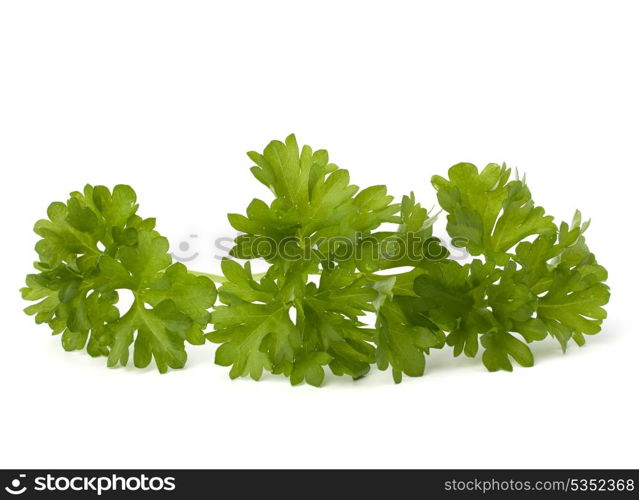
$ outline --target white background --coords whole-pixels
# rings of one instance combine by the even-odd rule
[[[0,149],[2,236],[0,367],[0,467],[484,467],[639,467],[636,387],[638,371],[636,225],[639,118],[639,4],[630,1],[438,2],[273,1],[201,2],[78,1],[36,2],[3,1],[0,8]],[[292,387],[282,378],[229,381],[226,369],[212,365],[214,344],[191,349],[188,368],[161,376],[153,370],[106,369],[105,360],[63,351],[57,338],[24,314],[18,290],[35,257],[32,226],[52,200],[61,200],[87,183],[129,183],[138,190],[143,216],[156,216],[177,253],[180,240],[199,253],[193,268],[216,270],[211,243],[215,237],[231,235],[225,213],[242,211],[253,197],[270,195],[250,174],[244,152],[291,133],[316,148],[324,147],[360,186],[384,183],[398,196],[412,189],[427,207],[436,201],[428,179],[458,162],[506,162],[526,174],[535,200],[560,219],[569,219],[577,206],[593,221],[587,240],[609,272],[612,297],[603,331],[582,349],[572,345],[565,356],[553,340],[533,345],[536,367],[490,374],[478,360],[453,359],[449,349],[431,356],[426,376],[394,385],[389,373],[376,371],[359,382],[328,376],[325,388]]]

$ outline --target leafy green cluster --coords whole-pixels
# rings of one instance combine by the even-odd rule
[[[180,263],[172,264],[168,241],[155,230],[155,219],[142,219],[137,214],[136,194],[129,186],[117,185],[111,193],[106,187],[86,185],[83,192],[73,192],[66,203],[56,202],[48,207],[48,219],[37,221],[34,230],[42,239],[35,245],[40,260],[34,264],[39,273],[28,275],[22,293],[26,300],[39,301],[24,310],[34,316],[37,323],[47,323],[55,334],[62,334],[62,346],[69,351],[86,349],[91,356],[107,356],[107,366],[127,365],[132,343],[134,366],[144,368],[154,359],[159,371],[183,367],[186,361],[185,341],[194,344],[203,344],[205,339],[203,331],[209,323],[211,308],[216,298],[215,284],[207,278],[193,275]],[[119,290],[130,290],[135,298],[129,309],[122,314],[118,308]]]
[[[376,358],[375,333],[366,327],[360,317],[373,310],[377,294],[364,273],[358,271],[356,259],[339,257],[351,255],[353,249],[383,223],[395,221],[400,207],[392,204],[384,186],[374,186],[361,190],[350,183],[348,172],[329,162],[327,151],[313,151],[306,145],[301,150],[292,134],[284,142],[272,141],[261,154],[252,151],[249,156],[256,164],[252,169],[254,176],[271,189],[276,198],[269,204],[255,198],[249,205],[245,215],[230,214],[229,219],[234,228],[241,232],[230,255],[246,259],[262,257],[271,265],[259,282],[253,277],[249,264],[243,267],[229,260],[223,262],[222,269],[227,280],[219,289],[222,305],[215,308],[210,318],[216,330],[207,337],[222,344],[216,352],[216,363],[231,367],[231,378],[248,375],[257,380],[265,371],[288,376],[293,384],[305,381],[313,385],[320,385],[324,378],[324,366],[328,366],[333,373],[358,378],[366,375]]]
[[[523,366],[533,365],[533,356],[527,344],[553,335],[564,349],[570,339],[581,345],[585,335],[599,331],[609,296],[605,269],[597,264],[582,235],[586,228],[578,212],[571,226],[564,223],[557,226],[541,207],[535,206],[524,180],[511,179],[510,170],[491,163],[480,173],[473,164],[458,164],[450,169],[448,179],[437,176],[432,179],[441,206],[448,214],[447,230],[451,238],[476,258],[464,265],[453,260],[432,233],[433,218],[417,203],[412,193],[395,205],[383,185],[360,189],[350,184],[348,172],[329,162],[328,153],[299,147],[293,135],[284,142],[272,141],[262,153],[250,152],[255,177],[272,191],[275,199],[269,204],[257,199],[250,202],[245,215],[229,214],[230,223],[241,233],[231,254],[242,259],[264,258],[270,266],[264,277],[256,281],[249,266],[225,260],[222,268],[228,281],[220,289],[221,304],[210,316],[215,329],[207,338],[222,344],[217,352],[216,363],[231,367],[231,378],[248,375],[258,380],[264,371],[289,376],[293,385],[304,380],[316,386],[322,383],[325,365],[335,374],[362,377],[374,363],[381,369],[391,368],[396,383],[404,376],[422,376],[429,350],[450,345],[455,355],[476,356],[482,344],[484,365],[490,370],[512,370],[511,358]],[[374,328],[366,328],[363,315],[374,314]],[[387,271],[408,266],[411,270],[389,275]],[[395,226],[393,230],[381,230],[382,224]]]
[[[456,246],[466,248],[471,257],[464,263],[455,261],[433,232],[434,218],[409,194],[395,204],[384,185],[361,188],[351,184],[348,172],[329,161],[328,152],[299,146],[293,134],[283,142],[271,141],[262,153],[250,152],[253,175],[274,194],[270,203],[254,198],[244,214],[229,214],[230,223],[239,233],[230,256],[247,262],[223,259],[219,289],[206,277],[171,262],[167,241],[154,230],[154,220],[138,217],[135,193],[127,186],[85,188],[84,193],[72,193],[68,202],[51,204],[48,219],[36,223],[39,274],[28,275],[23,297],[40,301],[26,309],[40,323],[47,322],[67,350],[86,349],[92,356],[107,355],[109,366],[126,365],[132,343],[135,366],[144,367],[154,358],[159,370],[182,367],[187,359],[184,344],[218,343],[214,362],[230,368],[230,378],[249,376],[258,381],[265,372],[284,375],[294,384],[322,385],[327,369],[337,376],[364,377],[374,364],[381,370],[391,369],[394,380],[424,375],[429,350],[452,346],[454,355],[476,356],[481,350],[483,363],[490,370],[512,370],[512,360],[525,367],[534,364],[529,343],[552,336],[565,351],[570,339],[582,346],[586,336],[599,332],[609,297],[607,274],[586,245],[583,234],[587,227],[578,211],[571,224],[558,223],[533,201],[524,179],[512,178],[508,168],[490,163],[480,172],[473,164],[463,163],[451,167],[447,178],[436,176],[432,179],[441,208],[447,213],[447,232]],[[115,305],[121,289],[131,290],[135,300],[123,315]],[[254,259],[266,260],[268,271],[255,276],[249,262]]]
[[[438,263],[414,281],[414,290],[422,298],[428,317],[446,333],[446,343],[453,347],[455,356],[463,353],[473,358],[477,353],[479,342],[484,347],[482,361],[489,370],[512,370],[511,358],[523,366],[533,366],[533,356],[527,344],[550,335],[558,340],[564,350],[571,339],[579,345],[585,344],[584,335],[597,334],[606,315],[603,306],[609,301],[609,289],[604,283],[608,274],[587,248],[583,234],[589,223],[581,223],[581,214],[577,212],[570,226],[563,221],[558,227],[540,206],[535,206],[524,180],[510,179],[510,169],[489,163],[480,173],[473,164],[461,163],[450,168],[448,180],[436,175],[433,179],[440,205],[447,213],[447,230],[450,236],[463,244],[471,254],[484,257],[463,265],[454,262]]]

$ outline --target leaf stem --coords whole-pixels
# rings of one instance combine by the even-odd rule
[[[197,276],[203,276],[207,277],[213,281],[220,284],[225,283],[229,281],[225,276],[215,274],[189,269],[189,273],[193,274]],[[267,274],[265,273],[255,273],[252,277],[254,281],[258,281]]]
[[[188,271],[192,274],[198,276],[202,276],[207,277],[213,281],[217,283],[224,283],[228,281],[226,277],[219,275],[189,269]]]

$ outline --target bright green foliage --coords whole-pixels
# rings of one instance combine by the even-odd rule
[[[314,152],[307,145],[300,149],[294,136],[289,136],[284,142],[272,141],[261,154],[252,151],[248,156],[256,163],[251,172],[276,195],[271,204],[253,199],[244,215],[230,214],[229,219],[234,228],[242,232],[231,255],[249,259],[261,257],[272,265],[259,283],[251,278],[250,268],[224,261],[223,270],[228,281],[220,288],[220,298],[225,305],[216,308],[211,318],[215,331],[208,335],[208,339],[222,344],[216,354],[216,363],[231,367],[230,377],[249,375],[257,380],[265,371],[288,376],[293,384],[305,381],[313,385],[322,384],[326,366],[336,375],[347,375],[356,379],[365,375],[374,362],[382,369],[392,366],[395,381],[401,380],[402,373],[412,376],[423,375],[426,355],[430,347],[443,346],[443,334],[425,317],[408,317],[399,305],[405,297],[406,290],[381,289],[385,278],[375,275],[377,270],[409,265],[420,266],[430,259],[446,257],[447,252],[432,235],[432,220],[412,195],[404,197],[401,204],[393,204],[385,186],[373,186],[361,190],[350,183],[349,173],[329,162],[327,151]],[[364,328],[363,314],[378,313],[376,329]],[[396,231],[378,231],[382,223],[396,223]],[[399,281],[411,288],[413,282],[403,278]],[[415,252],[405,252],[409,244],[415,247]]]
[[[28,275],[22,293],[25,299],[38,302],[26,308],[27,314],[34,315],[37,323],[48,323],[54,334],[62,333],[62,344],[65,350],[86,350],[93,356],[108,356],[108,366],[127,365],[133,343],[133,360],[136,367],[147,367],[153,358],[159,371],[164,373],[169,368],[182,368],[186,362],[185,341],[199,345],[205,342],[203,331],[209,321],[209,309],[215,301],[216,291],[213,282],[207,278],[194,276],[180,263],[172,264],[167,240],[154,230],[155,220],[138,217],[135,192],[129,186],[117,185],[111,193],[105,186],[87,186],[83,192],[73,192],[66,204],[57,202],[50,205],[47,219],[37,221],[35,231],[42,239],[35,245],[40,259],[35,265],[39,273]],[[118,290],[129,289],[135,297],[130,309],[121,315],[117,307]]]
[[[583,345],[585,341],[584,335],[591,335],[600,331],[602,321],[607,317],[603,306],[608,302],[610,294],[608,286],[604,283],[607,278],[607,270],[597,263],[594,255],[588,249],[583,234],[589,223],[581,224],[581,214],[577,212],[571,226],[562,222],[557,235],[539,237],[531,243],[525,242],[518,247],[515,258],[522,267],[518,278],[527,284],[535,294],[539,296],[537,314],[538,319],[543,322],[548,332],[559,341],[564,351],[569,340],[573,339],[578,345]]]
[[[545,216],[543,208],[534,206],[529,191],[523,180],[509,180],[511,170],[494,164],[488,164],[480,174],[474,164],[460,163],[450,168],[448,180],[438,176],[433,177],[432,182],[437,191],[439,203],[449,214],[447,228],[449,235],[468,248],[472,255],[484,254],[487,258],[502,264],[508,259],[507,252],[526,237],[537,234],[552,234],[556,229],[551,216]]]
[[[312,151],[308,145],[300,150],[294,135],[290,135],[285,142],[275,141],[269,143],[262,154],[251,152],[247,155],[257,164],[251,170],[255,177],[272,191],[276,198],[269,204],[255,198],[247,207],[246,215],[229,214],[229,221],[234,228],[243,233],[236,241],[237,245],[232,252],[233,256],[243,258],[263,257],[270,262],[281,260],[285,255],[287,260],[309,258],[311,253],[322,253],[322,257],[330,258],[336,249],[330,247],[331,242],[341,244],[353,241],[359,235],[367,235],[384,222],[392,222],[399,206],[391,204],[393,197],[387,195],[385,186],[373,186],[362,190],[351,184],[349,172],[329,162],[328,153],[324,150]]]
[[[401,290],[393,288],[398,278],[394,277],[376,282],[373,287],[381,294],[376,302],[377,318],[375,334],[376,352],[378,367],[383,370],[391,365],[393,377],[396,383],[401,382],[403,374],[415,377],[423,375],[425,370],[425,356],[431,348],[439,348],[443,346],[444,340],[442,332],[430,322],[423,323],[425,318],[420,321],[410,317],[410,311],[413,305],[410,296],[400,296]]]
[[[510,170],[491,163],[480,172],[473,164],[461,163],[449,169],[449,180],[435,175],[433,181],[441,205],[448,213],[448,231],[458,245],[465,246],[472,255],[483,255],[485,262],[476,259],[464,266],[449,261],[429,266],[428,272],[417,277],[413,288],[422,299],[428,315],[446,333],[446,343],[453,347],[455,356],[463,353],[473,358],[478,352],[480,342],[484,349],[482,360],[489,370],[512,370],[511,358],[523,366],[533,366],[534,359],[527,343],[542,340],[549,334],[558,340],[564,351],[570,338],[580,345],[585,343],[584,335],[597,333],[606,314],[603,308],[609,299],[606,270],[598,264],[586,245],[583,234],[588,224],[582,224],[580,213],[576,213],[572,226],[562,222],[558,228],[541,207],[536,207],[523,180],[509,180]]]
[[[318,286],[312,282],[298,281],[302,284],[292,292],[286,286],[291,277],[280,277],[275,265],[258,283],[253,277],[248,263],[243,267],[231,260],[224,260],[222,266],[227,282],[220,287],[220,298],[224,304],[216,307],[210,319],[216,330],[206,336],[211,340],[222,344],[216,351],[216,363],[231,367],[230,378],[249,375],[257,381],[265,371],[289,376],[294,385],[304,380],[313,385],[320,385],[324,378],[323,366],[328,365],[334,374],[347,374],[355,378],[365,375],[374,361],[374,348],[370,343],[372,335],[357,318],[369,310],[376,293],[363,278],[355,278],[352,268],[340,267],[322,270]],[[290,319],[294,310],[296,319]]]
[[[414,284],[414,290],[419,296],[424,298],[424,306],[430,319],[442,330],[449,332],[446,341],[448,345],[453,346],[455,356],[463,352],[470,357],[476,356],[478,349],[478,334],[490,331],[495,322],[487,308],[485,293],[487,286],[499,277],[493,265],[483,264],[478,260],[474,260],[471,264],[461,265],[454,261],[443,262],[431,267],[428,273],[417,277]]]
[[[242,265],[231,259],[223,260],[220,293],[209,279],[190,272],[181,264],[172,264],[167,241],[154,230],[155,220],[138,217],[135,192],[128,186],[116,186],[112,192],[101,185],[73,193],[67,203],[52,203],[47,218],[36,223],[38,261],[22,292],[26,300],[39,301],[25,309],[40,323],[48,323],[67,351],[86,349],[92,356],[105,355],[109,366],[127,365],[132,345],[134,366],[145,367],[154,359],[160,372],[185,365],[185,342],[201,344],[207,339],[218,344],[214,362],[230,368],[230,378],[249,376],[257,381],[266,373],[287,376],[292,384],[322,385],[327,372],[356,379],[366,376],[372,365],[391,372],[394,380],[424,375],[430,350],[451,347],[454,356],[480,357],[489,371],[513,370],[513,362],[528,367],[535,363],[529,344],[552,336],[565,351],[570,341],[583,346],[586,336],[600,331],[610,293],[606,283],[607,273],[585,244],[584,233],[588,225],[577,211],[572,224],[558,223],[534,203],[524,179],[514,178],[507,167],[489,163],[481,172],[473,164],[461,163],[449,168],[448,177],[432,177],[440,205],[447,214],[447,231],[455,246],[466,248],[473,258],[458,263],[433,233],[434,219],[411,192],[395,204],[384,185],[360,189],[351,183],[349,173],[329,161],[328,152],[299,146],[293,134],[283,142],[271,141],[262,153],[250,152],[253,174],[274,195],[271,202],[253,199],[243,214],[228,214],[231,225],[240,232],[230,256],[248,260],[262,258],[269,265],[266,274],[253,275],[249,261]],[[122,289],[132,290],[134,302],[122,315],[116,305]]]

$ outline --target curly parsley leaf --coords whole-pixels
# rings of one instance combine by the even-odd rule
[[[449,235],[467,248],[472,255],[484,255],[489,259],[503,265],[508,259],[508,253],[515,245],[529,236],[537,234],[551,234],[556,230],[552,217],[545,215],[543,208],[534,205],[528,188],[523,180],[510,180],[510,169],[491,163],[479,173],[475,165],[468,163],[461,163],[449,168],[449,180],[439,176],[433,176],[432,183],[436,189],[439,203],[448,214],[447,228]]]
[[[40,259],[35,265],[38,273],[28,275],[22,293],[25,300],[38,301],[24,310],[34,316],[37,323],[47,323],[55,334],[62,333],[62,344],[65,350],[86,350],[91,356],[107,356],[107,366],[127,365],[132,344],[134,366],[144,368],[153,360],[161,373],[170,368],[182,368],[187,360],[184,343],[201,344],[205,341],[203,330],[209,322],[209,311],[216,298],[215,284],[207,278],[193,275],[180,263],[172,264],[168,241],[154,229],[155,219],[143,219],[137,215],[136,193],[129,186],[117,185],[111,192],[107,187],[87,185],[82,192],[73,192],[67,203],[55,202],[48,207],[48,218],[36,222],[35,231],[42,239],[35,245]],[[130,290],[134,298],[132,306],[122,315],[117,307],[120,290]]]
[[[359,235],[365,235],[385,222],[391,222],[400,207],[391,203],[393,198],[387,194],[385,186],[374,186],[361,190],[350,182],[349,172],[330,162],[326,150],[313,151],[308,145],[300,150],[294,135],[290,135],[284,142],[274,141],[268,144],[263,153],[249,152],[249,156],[256,164],[251,170],[255,177],[272,191],[276,198],[269,204],[256,198],[249,204],[245,215],[229,213],[229,221],[234,228],[243,233],[237,239],[231,255],[243,259],[264,258],[271,263],[284,255],[289,259],[308,258],[309,250],[313,253],[323,252],[323,257],[330,257],[335,249],[330,247],[331,239],[352,240]]]
[[[305,283],[292,294],[286,287],[287,279],[278,279],[278,267],[273,267],[259,282],[253,278],[249,263],[244,266],[230,260],[224,260],[222,266],[227,282],[220,287],[220,297],[224,304],[215,308],[210,318],[216,330],[206,335],[209,340],[221,344],[216,353],[216,364],[231,366],[230,378],[249,375],[256,380],[260,379],[264,371],[289,376],[293,385],[305,380],[312,385],[320,385],[324,379],[324,366],[328,365],[333,373],[358,378],[367,373],[374,358],[374,349],[370,343],[372,336],[358,319],[369,309],[376,294],[362,278],[354,279],[352,269],[340,267],[322,270],[318,286],[312,282]],[[296,320],[290,319],[295,310]]]
[[[600,332],[602,322],[606,317],[606,311],[602,308],[609,302],[610,290],[606,284],[607,272],[605,268],[598,264],[595,257],[586,244],[583,234],[589,223],[581,224],[581,214],[577,212],[570,227],[566,222],[562,223],[557,234],[539,237],[532,242],[524,242],[517,249],[516,259],[521,266],[521,280],[526,282],[538,296],[537,318],[542,321],[549,333],[558,340],[564,351],[572,338],[579,346],[585,343],[585,336]]]
[[[589,224],[581,224],[581,217],[578,211],[571,227],[564,223],[557,227],[541,208],[533,206],[529,191],[521,181],[508,181],[509,171],[492,163],[479,175],[473,165],[461,164],[450,169],[450,182],[440,178],[434,179],[441,205],[449,212],[447,227],[452,237],[466,237],[465,243],[471,254],[484,256],[485,264],[477,260],[463,266],[450,262],[429,266],[427,271],[416,278],[414,290],[423,300],[423,306],[434,323],[447,332],[446,343],[453,346],[455,356],[462,352],[473,358],[479,351],[479,340],[484,348],[482,359],[488,370],[512,370],[511,359],[523,366],[532,366],[535,361],[527,343],[543,340],[548,334],[558,339],[564,351],[570,338],[581,346],[585,341],[584,335],[597,333],[606,314],[603,307],[609,300],[606,272],[586,246],[583,233]],[[531,242],[522,239],[537,235]]]
[[[454,356],[464,353],[470,357],[476,356],[478,349],[478,334],[489,332],[495,325],[495,319],[486,302],[486,289],[500,277],[493,264],[482,264],[479,260],[474,260],[471,264],[461,265],[454,261],[449,261],[432,266],[428,272],[417,277],[414,283],[415,293],[424,299],[423,306],[429,318],[442,330],[448,332],[446,343],[453,347]]]
[[[423,376],[426,366],[425,355],[429,353],[429,349],[442,347],[444,339],[442,332],[431,324],[427,326],[415,321],[406,311],[411,305],[408,297],[393,294],[394,286],[398,277],[394,276],[385,280],[375,282],[373,286],[381,295],[376,302],[377,316],[375,335],[377,365],[382,370],[386,370],[390,365],[394,381],[400,383],[404,374],[412,377]]]

